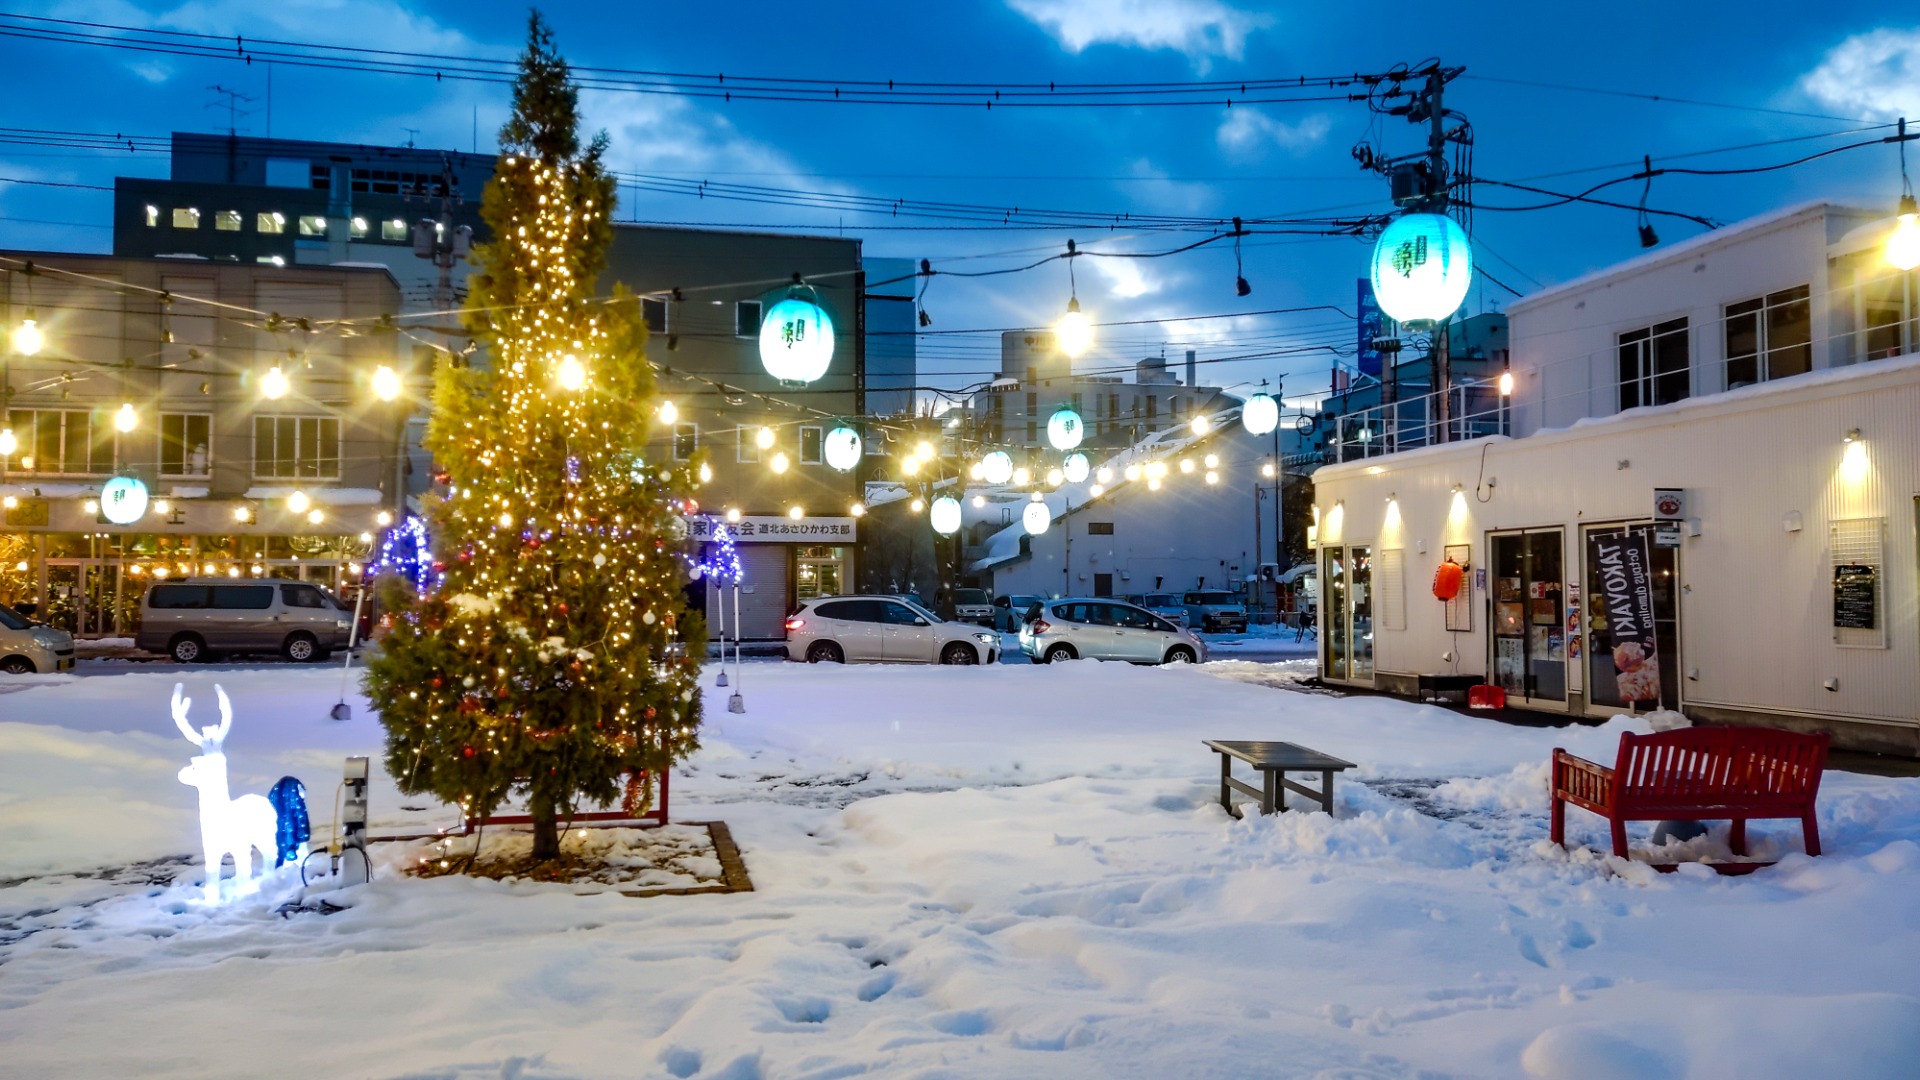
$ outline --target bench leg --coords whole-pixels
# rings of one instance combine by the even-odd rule
[[[1746,818],[1736,818],[1732,820],[1729,841],[1731,850],[1736,855],[1743,856],[1747,854],[1746,831]]]
[[[1565,842],[1565,817],[1566,805],[1564,801],[1556,795],[1551,799],[1550,824],[1550,837],[1553,843],[1564,846]]]
[[[1810,810],[1802,816],[1804,844],[1807,854],[1811,856],[1819,856],[1821,851],[1816,818],[1814,811]]]
[[[1321,801],[1326,812],[1329,816],[1333,816],[1333,782],[1334,773],[1330,770],[1323,770],[1322,774],[1323,780]]]
[[[1617,857],[1628,858],[1630,853],[1627,838],[1625,822],[1623,819],[1615,818],[1610,820],[1613,852]]]
[[[1219,754],[1220,760],[1220,803],[1231,815],[1233,812],[1232,791],[1229,781],[1231,770],[1231,759],[1229,755],[1223,752]]]
[[[1284,809],[1283,797],[1279,794],[1281,773],[1277,770],[1262,770],[1263,786],[1262,813],[1267,816]]]

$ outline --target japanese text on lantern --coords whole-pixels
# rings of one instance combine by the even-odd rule
[[[1420,235],[1398,245],[1392,255],[1391,260],[1394,270],[1403,276],[1410,275],[1413,269],[1425,265],[1428,258],[1428,244],[1426,235]]]

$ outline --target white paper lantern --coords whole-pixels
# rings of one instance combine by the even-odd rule
[[[952,535],[962,526],[962,511],[960,503],[952,497],[943,496],[934,500],[930,509],[930,522],[934,530],[941,535]]]
[[[1278,425],[1281,412],[1277,403],[1271,396],[1264,393],[1257,393],[1246,399],[1242,409],[1242,421],[1247,432],[1255,436],[1270,434]]]
[[[1082,421],[1078,413],[1068,406],[1062,406],[1053,413],[1048,422],[1047,433],[1050,444],[1057,450],[1070,450],[1080,445],[1084,434]]]
[[[1011,456],[1003,451],[993,451],[984,456],[981,462],[982,478],[989,484],[1005,484],[1012,478],[1014,467]]]
[[[819,378],[827,371],[834,350],[834,332],[831,318],[820,305],[795,297],[790,297],[775,304],[764,316],[759,335],[759,352],[764,367],[774,378],[787,382],[809,383]]]
[[[147,511],[149,499],[148,490],[142,481],[134,477],[120,476],[110,480],[103,486],[99,502],[100,512],[109,522],[124,525],[138,521]]]
[[[1465,299],[1472,277],[1470,245],[1463,228],[1443,214],[1415,213],[1396,218],[1380,235],[1373,253],[1371,277],[1377,301],[1386,314],[1401,322],[1442,320],[1450,317]]]
[[[1051,524],[1051,513],[1045,501],[1029,502],[1022,512],[1022,523],[1028,534],[1037,536],[1045,533]]]
[[[1087,480],[1091,471],[1090,463],[1085,454],[1075,453],[1068,456],[1063,463],[1063,471],[1066,481],[1073,483],[1081,483]]]
[[[840,426],[827,431],[823,444],[823,452],[826,463],[836,470],[849,471],[858,464],[862,451],[862,441],[860,435],[850,427]]]

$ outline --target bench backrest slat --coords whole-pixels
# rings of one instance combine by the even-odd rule
[[[1799,799],[1815,795],[1831,738],[1825,733],[1803,734],[1772,729],[1705,727],[1641,735],[1623,733],[1614,774],[1622,792],[1635,800],[1679,800],[1733,796],[1770,796]]]

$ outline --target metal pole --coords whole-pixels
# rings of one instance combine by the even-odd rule
[[[708,604],[717,616],[717,634],[719,645],[719,663],[720,669],[715,683],[715,687],[726,687],[729,683],[726,667],[727,659],[726,624],[726,598],[723,585],[718,588],[718,604]],[[708,580],[710,584],[717,584],[717,578],[710,576]]]
[[[733,630],[735,647],[735,670],[733,692],[729,697],[728,709],[730,713],[742,714],[746,711],[743,697],[740,691],[741,678],[740,627],[740,584],[736,581],[733,588],[734,612]]]

